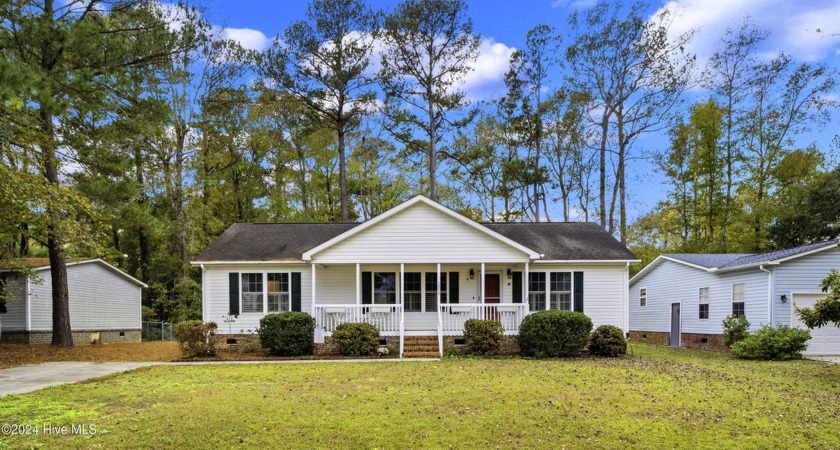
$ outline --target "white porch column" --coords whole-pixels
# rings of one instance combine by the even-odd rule
[[[441,264],[437,262],[437,279],[436,283],[437,289],[436,295],[438,307],[438,311],[441,303]]]
[[[480,285],[481,299],[481,303],[485,303],[485,263],[481,262],[481,274]]]
[[[400,304],[403,305],[403,310],[404,308],[404,265],[402,262],[400,265],[400,284],[399,288]]]
[[[524,290],[523,299],[523,303],[527,304],[531,303],[529,301],[529,263],[527,262],[525,263],[523,284]]]
[[[401,308],[400,309],[400,358],[402,358],[404,351],[405,330],[404,323],[405,314],[404,297],[404,263],[400,263],[400,284],[399,291]]]
[[[311,298],[312,316],[315,317],[316,293],[316,265],[313,261],[311,264]]]
[[[360,264],[356,262],[356,303],[357,305],[361,304],[361,277]]]

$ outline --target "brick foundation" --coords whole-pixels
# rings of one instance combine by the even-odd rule
[[[681,338],[681,346],[688,348],[709,350],[722,351],[728,350],[723,343],[723,335],[717,334],[704,334],[682,333]]]
[[[101,343],[134,342],[141,342],[141,330],[137,329],[126,329],[122,330],[72,330],[73,342],[75,346],[87,345]],[[49,344],[52,340],[52,331],[4,331],[0,337],[0,343],[35,344]]]
[[[665,346],[669,345],[670,338],[670,333],[666,332],[637,331],[636,331],[629,331],[629,340],[636,342],[646,343]]]
[[[721,351],[725,351],[726,347],[723,344],[723,336],[719,334],[709,334],[681,333],[681,347],[695,349],[699,349]],[[670,345],[670,332],[630,331],[629,335],[629,339],[634,342],[639,342],[665,346]]]

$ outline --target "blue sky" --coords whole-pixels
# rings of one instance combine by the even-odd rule
[[[675,0],[650,2],[650,15],[662,8],[674,8],[678,15],[671,28],[672,32],[679,33],[693,29],[698,30],[689,50],[695,52],[701,61],[713,53],[727,27],[738,27],[747,15],[758,25],[773,32],[771,37],[759,50],[768,57],[784,50],[797,61],[822,62],[834,67],[840,67],[840,0]],[[482,36],[481,53],[465,88],[469,97],[476,100],[489,98],[503,92],[502,80],[510,52],[523,46],[527,31],[542,22],[565,32],[570,11],[587,9],[595,2],[588,0],[543,0],[525,1],[503,0],[468,0],[469,13],[473,20],[475,31]],[[262,49],[292,21],[305,18],[306,2],[289,0],[267,1],[262,0],[204,1],[208,16],[214,24],[224,28],[226,36],[239,41],[246,47]],[[661,175],[651,175],[654,166],[647,160],[634,160],[629,168],[630,216],[634,218],[650,210],[665,194]],[[840,133],[835,121],[831,124],[799,137],[798,143],[804,146],[812,142],[827,150],[835,134]],[[668,145],[665,132],[639,141],[639,150],[657,151]],[[370,0],[370,4],[375,8],[390,10],[397,2],[391,1]],[[693,92],[699,97],[705,93]]]

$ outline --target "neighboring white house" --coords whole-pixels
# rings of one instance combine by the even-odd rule
[[[501,321],[508,336],[517,335],[520,321],[533,310],[560,309],[583,311],[596,325],[611,324],[628,330],[627,294],[628,266],[638,259],[596,223],[478,223],[420,195],[364,223],[312,223],[234,224],[192,262],[203,269],[203,319],[219,323],[219,333],[239,335],[255,330],[266,313],[294,310],[307,312],[316,319],[316,342],[322,343],[339,322],[367,322],[375,324],[384,335],[404,346],[405,336],[435,336],[438,352],[462,334],[464,322],[471,318],[493,318]],[[224,321],[236,315],[233,324]]]
[[[79,259],[66,262],[71,328],[75,346],[98,342],[139,342],[141,330],[141,290],[145,284],[100,259]],[[52,290],[49,260],[45,258],[24,258],[13,262],[15,267],[29,269],[30,275],[25,275],[20,270],[0,269],[0,288],[10,295],[0,296],[0,314],[2,324],[1,342],[28,343],[50,343],[52,336]]]
[[[722,321],[729,315],[745,315],[753,330],[765,324],[782,325],[804,328],[794,311],[794,306],[810,307],[825,295],[820,288],[820,283],[833,268],[840,268],[840,251],[835,240],[762,254],[662,254],[630,280],[630,322],[631,338],[674,346],[697,347],[722,347]],[[829,326],[811,331],[812,336],[806,355],[840,355],[840,328]]]

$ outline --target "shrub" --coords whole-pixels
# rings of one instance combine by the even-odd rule
[[[332,335],[332,340],[337,346],[341,355],[348,356],[366,356],[374,354],[377,350],[379,346],[380,334],[379,330],[373,325],[365,323],[344,323],[337,325]]]
[[[284,312],[265,315],[260,321],[259,337],[261,346],[269,349],[274,354],[284,356],[295,356],[312,354],[314,345],[314,339],[315,319],[306,313],[302,312]]]
[[[488,356],[496,355],[500,353],[502,348],[503,336],[504,331],[500,322],[491,320],[470,319],[465,322],[464,327],[464,336],[466,343],[466,353],[475,355]]]
[[[591,334],[589,346],[589,350],[593,355],[611,357],[625,355],[627,348],[627,342],[625,338],[624,333],[620,328],[610,325],[601,325]]]
[[[731,348],[732,353],[738,358],[745,359],[780,360],[796,359],[801,357],[801,353],[807,348],[807,341],[811,338],[809,330],[792,328],[785,326],[773,327],[765,325],[753,334],[749,335],[740,341],[733,344]]]
[[[725,346],[731,348],[736,343],[746,338],[749,334],[748,330],[750,326],[750,324],[744,316],[734,316],[730,315],[722,322],[724,333],[723,340]]]
[[[582,313],[571,311],[552,311],[536,312],[526,317],[522,322],[518,341],[521,353],[526,356],[543,357],[556,357],[567,356],[579,352],[585,347],[592,329],[591,319]]]
[[[212,356],[216,354],[215,344],[216,340],[215,333],[217,329],[216,323],[212,322],[205,323],[199,320],[192,320],[179,323],[173,328],[173,336],[179,344],[184,356]]]

